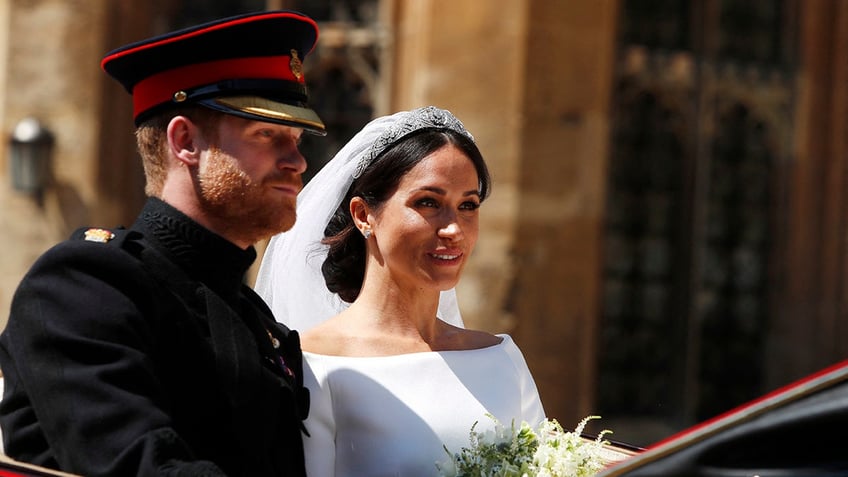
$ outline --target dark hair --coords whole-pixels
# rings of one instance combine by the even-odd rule
[[[450,129],[421,129],[404,137],[377,156],[374,160],[353,183],[325,229],[323,243],[329,245],[328,255],[321,267],[327,288],[348,303],[353,302],[359,294],[364,277],[366,252],[365,241],[354,225],[349,209],[350,199],[360,196],[370,207],[378,209],[396,189],[402,177],[427,156],[447,145],[454,145],[473,162],[478,178],[480,201],[484,200],[490,193],[491,180],[487,166],[476,144],[466,136]]]

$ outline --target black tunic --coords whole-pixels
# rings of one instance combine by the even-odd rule
[[[5,391],[0,410],[6,452],[15,459],[88,476],[173,475],[304,476],[301,432],[309,401],[302,383],[302,364],[298,334],[277,324],[260,298],[242,280],[256,253],[252,248],[245,251],[204,228],[164,202],[151,198],[131,229],[114,231],[117,237],[105,244],[84,240],[82,231],[42,255],[22,281],[13,300],[8,326],[0,336],[0,366],[5,376]]]

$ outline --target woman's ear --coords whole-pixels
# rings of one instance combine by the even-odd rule
[[[167,128],[167,133],[168,145],[171,155],[182,163],[187,166],[195,166],[199,163],[201,147],[200,149],[198,142],[200,138],[200,133],[198,127],[189,119],[184,116],[178,116],[171,119]]]
[[[349,205],[349,210],[355,226],[361,233],[370,235],[371,231],[369,208],[367,204],[363,198],[358,196],[351,199]]]

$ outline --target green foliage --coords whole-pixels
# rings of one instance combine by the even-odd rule
[[[573,432],[564,431],[556,420],[546,420],[535,430],[525,422],[516,428],[514,421],[508,429],[490,415],[486,415],[496,423],[493,430],[477,432],[477,422],[472,426],[469,437],[469,445],[455,454],[445,447],[450,459],[437,465],[441,477],[588,477],[603,469],[605,462],[602,456],[603,446],[607,443],[601,438],[611,431],[604,431],[593,441],[582,438],[581,434],[587,422],[598,417],[590,416],[582,420]]]

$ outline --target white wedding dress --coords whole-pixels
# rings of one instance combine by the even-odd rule
[[[443,446],[455,452],[468,445],[471,426],[478,421],[476,430],[492,429],[495,423],[485,415],[491,414],[506,426],[524,421],[534,426],[541,422],[545,417],[535,384],[521,352],[508,335],[498,335],[503,339],[500,344],[476,350],[428,352],[376,357],[348,357],[321,355],[305,352],[304,375],[311,397],[310,413],[305,423],[309,436],[304,438],[308,477],[436,476],[436,463],[450,460]]]

